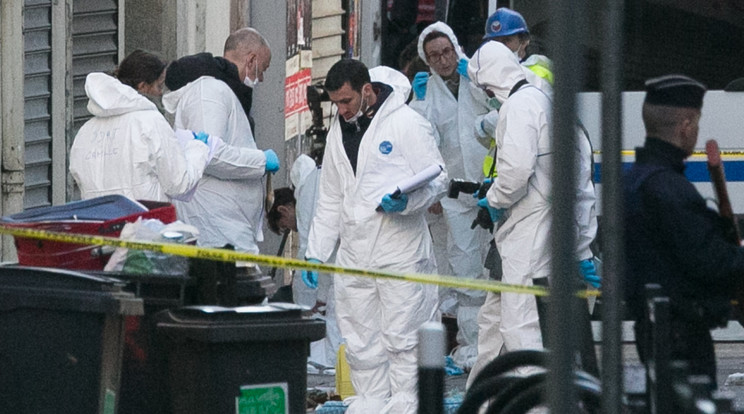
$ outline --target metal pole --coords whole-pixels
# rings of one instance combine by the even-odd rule
[[[622,334],[622,279],[624,272],[624,243],[621,177],[622,123],[622,92],[623,43],[622,28],[624,9],[624,0],[607,0],[605,7],[604,42],[602,61],[602,149],[602,233],[609,237],[603,237],[602,300],[602,385],[603,389],[602,409],[604,414],[620,414],[623,389]]]
[[[547,388],[550,413],[570,413],[576,410],[577,393],[573,384],[574,357],[577,347],[578,327],[575,322],[577,313],[587,311],[578,307],[578,301],[574,300],[577,271],[574,214],[577,174],[575,154],[576,114],[576,97],[582,77],[582,59],[579,46],[584,37],[581,33],[584,23],[581,17],[585,6],[584,2],[565,0],[550,1],[550,11],[553,18],[550,28],[555,72],[555,90],[552,122],[553,142],[553,186],[552,193],[553,223],[551,231],[552,263],[550,309],[548,324],[548,343],[552,345]]]
[[[418,361],[418,393],[419,399],[418,414],[442,414],[444,410],[444,381],[445,355],[446,351],[444,326],[437,322],[426,322],[418,331],[418,346],[419,350]]]

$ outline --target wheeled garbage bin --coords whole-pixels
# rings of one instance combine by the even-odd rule
[[[67,270],[13,266],[0,266],[0,413],[29,414],[53,414],[64,413],[87,414],[115,414],[117,409],[124,338],[124,319],[126,315],[142,315],[143,302],[130,293],[121,291],[122,283],[114,279],[89,275]]]
[[[168,404],[163,375],[165,371],[163,353],[157,341],[155,316],[160,311],[192,304],[188,299],[189,291],[196,284],[188,275],[174,274],[135,274],[119,272],[86,272],[115,278],[126,284],[123,289],[132,293],[144,301],[144,316],[127,316],[126,323],[124,355],[122,365],[119,404],[119,414],[161,414],[167,411]]]
[[[211,306],[194,306],[163,311],[158,314],[157,331],[167,359],[168,372],[167,377],[172,414],[234,414],[263,413],[267,414],[304,413],[307,382],[306,370],[310,342],[323,338],[325,334],[325,321],[303,318],[301,306],[283,303],[270,304],[230,308]]]

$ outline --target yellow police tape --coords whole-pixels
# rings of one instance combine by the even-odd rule
[[[744,157],[744,151],[740,150],[720,150],[720,155],[723,157]],[[702,150],[695,150],[690,156],[694,158],[701,157],[707,157],[707,153]],[[621,155],[629,157],[630,156],[634,156],[636,152],[635,150],[621,150]],[[592,152],[596,155],[601,155],[603,151],[599,150],[595,150]]]
[[[405,274],[375,270],[348,268],[326,264],[317,264],[301,260],[267,255],[260,255],[219,248],[209,248],[173,243],[160,243],[145,241],[131,241],[108,237],[45,231],[27,228],[7,227],[0,224],[0,233],[21,237],[68,243],[95,245],[104,245],[137,250],[147,250],[162,253],[200,259],[230,262],[243,261],[273,267],[306,270],[313,270],[326,273],[338,273],[348,275],[432,284],[445,287],[481,290],[499,293],[504,292],[530,294],[537,296],[548,296],[550,291],[541,286],[529,286],[510,284],[489,280],[460,278],[452,276],[412,273]],[[579,297],[600,296],[599,290],[582,290],[577,292]]]

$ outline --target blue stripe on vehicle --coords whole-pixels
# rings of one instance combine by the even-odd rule
[[[707,168],[707,161],[702,161],[689,161],[686,163],[685,176],[692,182],[711,182]],[[725,174],[727,182],[744,182],[744,161],[723,161]],[[597,162],[594,165],[594,183],[601,183],[601,163]],[[622,167],[623,171],[630,169],[634,162],[623,162]]]

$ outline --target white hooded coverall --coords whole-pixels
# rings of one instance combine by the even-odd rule
[[[499,42],[488,42],[478,50],[469,64],[468,72],[475,83],[492,91],[503,105],[499,111],[500,116],[496,131],[497,148],[496,169],[499,173],[487,195],[490,206],[506,210],[496,232],[495,239],[502,261],[504,283],[532,285],[532,280],[549,276],[551,265],[549,241],[553,210],[550,200],[552,181],[551,177],[553,140],[551,135],[552,109],[549,94],[530,84],[525,85],[509,97],[509,93],[516,83],[525,78],[528,69],[521,67],[511,51]],[[542,347],[542,341],[534,296],[508,293],[496,294],[489,293],[479,315],[479,351],[478,360],[469,377],[469,383],[486,364],[497,357],[503,345],[508,351]],[[589,245],[596,234],[595,194],[591,177],[591,148],[587,137],[582,133],[576,140],[578,170],[577,201],[575,213],[577,227],[577,258],[581,260],[592,256]]]
[[[435,143],[430,123],[404,104],[411,86],[402,74],[389,68],[370,69],[371,79],[390,85],[395,89],[377,111],[360,143],[356,175],[352,169],[342,142],[342,134],[338,117],[334,117],[328,135],[321,173],[320,194],[308,241],[307,257],[327,261],[340,239],[336,262],[341,266],[403,272],[433,272],[435,268],[431,241],[424,215],[426,209],[443,195],[447,178],[445,171],[425,186],[409,194],[406,209],[400,213],[387,214],[374,211],[384,195],[393,192],[397,183],[434,164],[444,165]],[[346,414],[415,413],[417,408],[417,331],[422,324],[437,318],[437,286],[391,280],[335,275],[334,286],[338,326],[346,343],[346,355],[351,371],[351,380],[357,394],[350,403]]]
[[[549,276],[550,266],[549,234],[552,220],[552,206],[550,201],[552,152],[551,119],[552,114],[550,101],[546,95],[536,87],[527,84],[509,97],[512,87],[525,78],[523,69],[512,52],[500,42],[487,42],[475,54],[469,64],[468,73],[475,83],[490,89],[501,103],[495,137],[497,144],[496,169],[499,173],[487,194],[488,203],[494,208],[507,209],[495,232],[495,240],[502,260],[503,282],[531,286],[533,279]],[[543,348],[535,297],[531,295],[508,293],[495,294],[489,293],[479,315],[480,333],[488,329],[480,323],[497,321],[503,342],[508,351]],[[479,350],[478,362],[470,375],[474,377],[478,369],[497,356],[502,344],[488,344],[494,339],[485,337],[479,339],[479,345],[498,346],[495,355]],[[489,312],[494,312],[495,318],[488,318]]]
[[[312,317],[318,317],[326,321],[326,337],[311,344],[309,361],[329,367],[334,367],[336,363],[336,356],[341,340],[335,316],[335,300],[333,294],[333,280],[331,275],[323,273],[318,274],[318,289],[312,289],[305,285],[297,271],[292,283],[293,297],[295,303],[312,308],[316,305],[316,300],[325,303],[325,315],[316,314]],[[304,259],[306,251],[309,232],[317,201],[320,175],[320,169],[312,158],[302,153],[295,161],[290,171],[290,180],[294,188],[294,195],[296,200],[295,213],[299,237],[298,258]]]
[[[204,132],[221,137],[226,144],[215,152],[191,201],[175,203],[180,218],[189,224],[196,226],[200,232],[199,246],[220,247],[230,243],[239,251],[259,253],[257,242],[263,241],[262,222],[265,194],[263,179],[265,172],[266,158],[263,151],[257,149],[249,121],[238,99],[226,83],[205,75],[179,89],[163,96],[164,109],[175,114],[175,127]]]
[[[196,186],[209,159],[209,148],[201,142],[191,139],[179,142],[173,130],[154,104],[131,87],[104,73],[91,73],[86,77],[85,88],[89,100],[87,108],[94,117],[86,122],[77,133],[70,151],[70,172],[80,188],[82,198],[87,199],[112,194],[119,194],[137,200],[169,201],[169,198],[186,194]]]
[[[460,79],[457,99],[452,93],[441,76],[432,70],[427,86],[423,104],[411,105],[433,124],[441,153],[446,154],[445,161],[449,177],[474,182],[482,182],[484,178],[481,165],[488,151],[478,140],[474,127],[475,122],[490,111],[485,92],[472,84],[467,77],[454,73]],[[445,259],[447,264],[438,269],[440,273],[453,272],[455,276],[473,279],[485,278],[484,264],[491,233],[479,226],[471,230],[471,225],[476,218],[479,210],[476,199],[470,194],[461,194],[458,199],[445,198],[441,199],[446,226],[446,234],[440,234],[432,229],[432,237],[443,237],[446,247]],[[458,366],[470,368],[474,364],[477,351],[477,313],[486,296],[485,291],[459,289],[447,292],[457,298],[458,347],[453,354],[453,359]],[[439,32],[447,35],[455,50],[459,59],[465,57],[452,29],[444,23],[436,22],[425,28],[419,36],[418,51],[420,58],[428,64],[423,41],[430,32]]]

